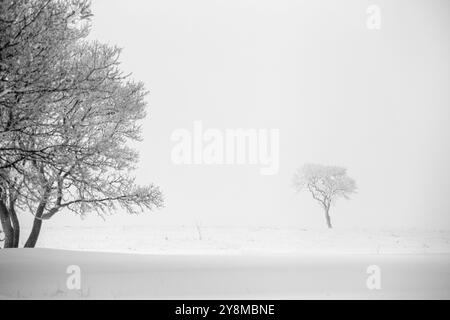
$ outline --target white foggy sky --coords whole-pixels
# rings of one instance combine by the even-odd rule
[[[130,218],[122,213],[108,218],[106,224],[193,224],[196,219],[207,225],[267,225],[301,227],[325,227],[322,210],[307,193],[297,194],[291,187],[291,178],[296,168],[306,162],[313,162],[345,166],[358,185],[358,192],[351,201],[339,200],[331,212],[335,227],[419,227],[450,228],[450,151],[448,126],[450,101],[450,1],[322,1],[209,1],[154,1],[92,0],[93,26],[91,38],[123,47],[123,69],[133,73],[133,79],[144,81],[150,91],[148,117],[143,123],[144,141],[137,146],[141,156],[138,178],[142,184],[153,182],[161,187],[166,196],[166,206],[163,210]],[[245,128],[278,128],[280,132],[280,169],[278,175],[260,176],[258,166],[175,166],[170,159],[172,131],[179,128],[191,129],[194,120],[200,120],[206,128],[228,129]],[[381,31],[366,29],[366,9],[369,4],[378,4],[382,11]],[[68,214],[60,214],[51,224],[67,224],[80,220]],[[89,218],[81,224],[103,223],[99,218]]]

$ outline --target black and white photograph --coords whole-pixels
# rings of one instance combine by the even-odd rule
[[[450,0],[0,0],[0,300],[141,300],[176,301],[167,316],[176,319],[211,318],[215,316],[278,315],[279,306],[269,301],[328,300],[450,300]]]

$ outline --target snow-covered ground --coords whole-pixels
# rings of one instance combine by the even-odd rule
[[[47,248],[115,252],[146,253],[159,254],[218,254],[241,253],[359,253],[373,254],[394,253],[450,253],[450,230],[445,231],[408,229],[377,230],[371,229],[320,229],[316,230],[295,228],[255,227],[201,227],[201,241],[199,231],[195,226],[165,227],[138,227],[134,226],[112,227],[63,227],[53,228],[44,226],[37,247]],[[22,239],[26,238],[30,230],[22,230]]]
[[[45,228],[36,249],[12,249],[0,250],[0,298],[36,298],[81,299],[114,298],[185,299],[301,299],[320,298],[344,299],[348,298],[383,299],[403,298],[450,299],[450,231],[392,230],[311,230],[272,228],[223,228],[201,227],[202,240],[195,226],[179,227],[145,227]],[[81,289],[72,289],[67,286],[69,265],[80,267]],[[381,289],[371,291],[367,285],[369,266],[376,266],[379,270]]]
[[[0,298],[95,299],[99,298],[114,299],[118,298],[155,299],[299,299],[321,298],[344,299],[350,298],[383,299],[401,298],[406,299],[450,299],[450,254],[384,254],[378,255],[356,254],[316,254],[222,255],[157,255],[89,252],[45,249],[0,250]],[[369,278],[368,267],[374,265],[379,268],[380,290],[370,290],[367,284]],[[67,273],[74,264],[80,271],[80,288],[68,287],[67,282],[73,274]]]

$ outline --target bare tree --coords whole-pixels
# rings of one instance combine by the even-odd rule
[[[349,195],[356,192],[356,183],[352,178],[348,177],[345,168],[334,166],[327,166],[316,164],[306,164],[299,168],[293,178],[293,185],[296,190],[299,191],[306,189],[310,192],[313,198],[318,201],[325,211],[325,217],[328,228],[332,228],[331,218],[329,212],[331,205],[335,202],[337,198],[342,197],[349,200]]]
[[[120,48],[84,40],[88,27],[84,24],[90,15],[88,2],[80,0],[58,1],[12,1],[5,17],[0,16],[0,26],[7,31],[10,40],[0,43],[0,53],[2,57],[2,77],[0,103],[0,215],[5,238],[4,247],[17,247],[19,243],[20,228],[16,211],[34,214],[34,224],[24,247],[34,247],[39,236],[42,223],[64,209],[83,215],[91,211],[103,215],[120,206],[130,213],[162,206],[163,202],[159,188],[151,184],[147,186],[137,186],[131,173],[138,159],[137,153],[128,146],[127,142],[141,139],[138,121],[145,117],[145,97],[147,93],[142,83],[130,81],[119,69]],[[29,47],[28,38],[32,39],[31,46],[42,47],[46,55]],[[26,65],[16,66],[21,59],[27,60]],[[22,49],[29,51],[29,55],[23,57]],[[19,46],[21,50],[11,50],[11,46]],[[59,42],[52,41],[56,33]],[[36,35],[29,25],[39,31]],[[8,59],[3,60],[5,53]]]

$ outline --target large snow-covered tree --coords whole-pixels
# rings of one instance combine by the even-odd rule
[[[118,62],[121,49],[85,39],[89,29],[89,2],[82,0],[18,1],[1,1],[0,28],[6,35],[0,42],[1,69],[0,100],[0,216],[4,237],[4,247],[15,247],[19,245],[20,227],[17,213],[31,214],[35,217],[32,230],[25,244],[26,247],[35,247],[43,222],[65,209],[81,215],[92,211],[102,215],[118,207],[134,214],[140,209],[151,209],[162,206],[163,202],[159,188],[153,185],[139,186],[135,183],[132,173],[138,157],[136,152],[128,146],[127,142],[141,139],[138,121],[145,117],[145,97],[147,93],[142,83],[132,81],[120,71]]]
[[[335,202],[337,198],[341,197],[348,199],[351,194],[356,192],[356,184],[354,180],[348,176],[345,168],[334,166],[328,166],[317,164],[305,164],[296,171],[293,180],[293,186],[297,191],[308,190],[312,196],[322,207],[324,209],[326,221],[328,228],[332,228],[331,218],[329,213],[331,205]]]

